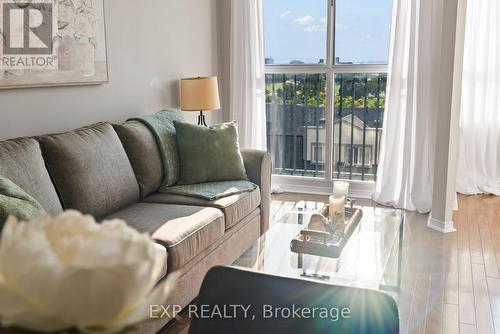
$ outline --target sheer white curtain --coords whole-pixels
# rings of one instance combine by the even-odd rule
[[[263,7],[262,0],[231,0],[231,9],[230,78],[230,119],[237,121],[239,125],[240,146],[244,148],[266,149],[265,91],[263,25]]]
[[[381,204],[422,212],[430,212],[432,204],[432,192],[436,128],[435,111],[436,99],[433,76],[437,68],[436,59],[439,59],[439,42],[441,30],[442,0],[394,0],[387,94],[381,147],[382,147],[376,190],[372,198]]]
[[[465,194],[490,193],[500,196],[500,0],[495,0],[468,1],[467,10],[464,55],[464,62],[459,144],[459,155],[457,171],[457,191]]]

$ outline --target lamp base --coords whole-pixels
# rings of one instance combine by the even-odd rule
[[[201,110],[200,113],[198,117],[198,124],[199,126],[203,126],[208,127],[205,120],[205,116]]]

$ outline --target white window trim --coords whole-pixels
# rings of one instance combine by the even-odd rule
[[[281,175],[273,174],[272,179],[273,184],[278,184],[284,192],[326,195],[331,195],[335,179],[326,180],[322,178],[301,176],[285,175]],[[350,183],[349,196],[359,198],[371,199],[374,190],[375,182],[371,181],[347,180],[342,180]]]

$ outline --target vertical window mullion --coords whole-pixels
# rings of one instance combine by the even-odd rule
[[[333,71],[329,70],[326,74],[326,88],[325,111],[325,139],[324,148],[323,152],[325,153],[324,161],[323,161],[325,173],[325,180],[332,180],[333,164],[332,165],[333,158],[333,130],[334,108],[334,104],[335,100],[334,95],[334,88],[335,88]]]
[[[328,29],[330,37],[328,37],[331,44],[328,50],[331,57],[329,65],[332,69],[335,64],[335,48],[336,14],[336,0],[329,0],[329,19],[328,17],[329,25]]]
[[[331,180],[333,175],[333,168],[334,126],[334,109],[335,99],[334,95],[335,85],[335,80],[333,70],[332,71],[335,60],[335,54],[334,50],[335,46],[335,4],[334,0],[326,0],[328,3],[327,27],[328,31],[327,36],[327,47],[328,57],[327,61],[328,69],[326,75],[326,92],[327,94],[325,102],[325,152],[324,167],[326,180]]]

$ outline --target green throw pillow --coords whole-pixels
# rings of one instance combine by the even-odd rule
[[[3,225],[9,216],[14,216],[23,221],[28,221],[39,217],[46,214],[46,213],[42,206],[31,196],[24,191],[18,186],[7,178],[0,176],[0,233]]]
[[[247,180],[247,177],[242,156],[239,149],[237,126],[236,122],[225,123],[209,127],[204,127],[176,121],[174,123],[176,131],[180,162],[180,167],[181,184],[192,184],[219,181],[242,180]]]

